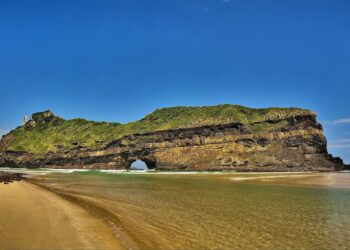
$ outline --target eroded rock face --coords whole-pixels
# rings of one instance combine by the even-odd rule
[[[246,124],[240,123],[232,123],[221,125],[200,126],[196,127],[128,135],[113,141],[102,148],[94,150],[83,148],[77,148],[66,151],[61,151],[40,156],[26,152],[5,150],[0,153],[0,164],[15,167],[83,168],[94,169],[126,169],[136,160],[143,160],[149,168],[168,170],[226,170],[249,171],[326,171],[343,170],[345,166],[340,158],[335,158],[327,153],[327,144],[320,125],[316,120],[316,115],[312,113],[303,113],[299,115],[268,120],[263,123],[283,124],[266,133],[251,133],[252,129],[258,129],[261,124],[257,123]]]

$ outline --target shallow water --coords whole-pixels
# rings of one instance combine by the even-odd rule
[[[350,249],[350,174],[344,173],[314,174],[310,173],[290,174],[281,173],[271,174],[248,174],[230,173],[212,174],[150,173],[138,172],[137,174],[121,172],[109,173],[94,171],[66,173],[65,172],[34,176],[35,179],[46,186],[57,188],[67,193],[83,196],[116,216],[120,228],[142,249],[156,248],[161,249],[307,249]]]

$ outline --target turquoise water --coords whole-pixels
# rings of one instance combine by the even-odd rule
[[[89,171],[88,172],[58,173],[34,176],[40,183],[80,197],[104,209],[116,217],[117,225],[126,234],[142,249],[156,248],[161,249],[346,249],[350,248],[350,174],[301,174],[287,177],[283,174],[240,174],[236,173],[216,174],[191,174],[125,173],[108,173]]]

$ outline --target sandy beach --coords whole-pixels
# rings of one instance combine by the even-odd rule
[[[52,193],[25,181],[11,183],[8,185],[0,184],[0,195],[1,199],[0,206],[0,248],[3,249],[122,249],[121,245],[113,236],[112,232],[105,223],[92,216],[86,211],[78,206]]]

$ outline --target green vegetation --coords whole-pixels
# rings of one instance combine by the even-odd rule
[[[2,138],[0,147],[7,150],[26,151],[39,154],[61,150],[68,150],[79,146],[94,149],[99,148],[114,140],[130,134],[150,132],[171,129],[194,127],[206,125],[223,124],[238,122],[245,124],[250,124],[256,122],[262,122],[248,127],[252,128],[252,133],[257,133],[271,130],[284,125],[284,122],[273,124],[264,122],[264,121],[287,117],[302,113],[308,113],[311,111],[295,108],[276,108],[254,109],[236,105],[219,105],[217,106],[191,107],[175,107],[158,109],[152,113],[147,115],[142,119],[138,121],[125,124],[88,121],[83,119],[64,120],[54,115],[49,111],[40,112],[32,115],[32,119],[24,126],[18,127]]]

